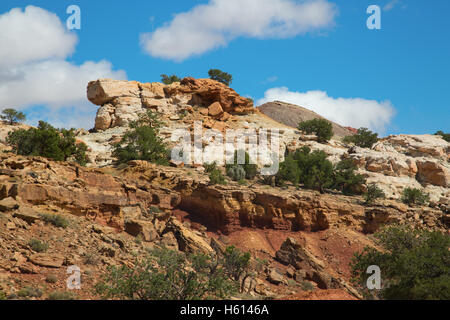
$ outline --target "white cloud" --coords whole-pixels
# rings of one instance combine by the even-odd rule
[[[46,118],[58,123],[75,125],[88,128],[94,122],[93,114],[90,123],[86,123],[87,116],[95,113],[95,106],[91,105],[92,113],[87,107],[86,87],[88,82],[102,77],[111,78],[126,79],[126,73],[122,71],[114,71],[111,64],[107,61],[93,62],[88,60],[79,66],[65,60],[74,52],[78,40],[76,35],[68,31],[56,15],[38,7],[28,6],[23,10],[16,8],[0,16],[0,108],[12,107],[23,110],[36,105],[46,105],[50,115],[42,115],[42,119]],[[71,112],[77,110],[77,117]],[[86,115],[81,117],[80,112]]]
[[[294,92],[285,87],[267,89],[264,97],[257,102],[257,106],[272,101],[281,101],[298,105],[311,110],[328,119],[344,126],[349,126],[357,128],[366,127],[376,131],[380,133],[384,132],[386,127],[390,122],[396,111],[390,101],[384,101],[380,102],[373,100],[368,100],[361,98],[337,98],[329,97],[327,93],[322,91]]]
[[[304,0],[300,1],[286,0],[210,0],[209,4],[199,5],[187,12],[178,14],[168,23],[151,33],[141,34],[141,44],[146,52],[153,56],[178,61],[182,61],[192,56],[199,55],[216,48],[225,46],[234,39],[240,37],[245,37],[262,39],[271,38],[287,38],[332,26],[337,12],[336,6],[326,0]]]
[[[77,40],[76,35],[71,33],[64,28],[60,20],[56,15],[38,7],[29,6],[23,11],[19,8],[15,8],[8,12],[0,16],[0,67],[10,66],[10,67],[38,60],[53,58],[64,58],[73,53]]]
[[[384,11],[389,11],[391,10],[400,3],[400,0],[392,0],[388,2],[383,8]]]

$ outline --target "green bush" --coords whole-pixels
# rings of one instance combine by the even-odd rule
[[[0,291],[0,301],[5,300],[7,300],[7,297],[5,293],[1,290]]]
[[[424,192],[419,189],[413,188],[405,188],[403,191],[402,198],[402,202],[411,206],[412,205],[422,205],[426,204],[429,200],[430,199],[429,195],[424,193]]]
[[[66,301],[77,300],[77,299],[76,295],[70,292],[69,292],[56,291],[49,294],[47,300],[60,301]]]
[[[347,195],[361,194],[365,180],[363,176],[355,173],[357,167],[349,160],[343,160],[335,166],[328,160],[325,152],[316,150],[313,153],[309,147],[303,147],[292,153],[285,156],[285,161],[280,164],[280,169],[276,176],[276,184],[283,187],[286,181],[293,183],[296,187],[300,182],[305,188],[320,191],[322,194],[326,188],[332,188],[340,191]]]
[[[39,128],[22,129],[10,132],[6,140],[16,154],[27,156],[40,156],[55,160],[56,161],[66,161],[70,158],[74,158],[80,165],[86,165],[87,161],[86,150],[88,149],[84,143],[77,144],[75,136],[74,129],[69,130],[63,129],[56,129],[46,122],[40,121],[38,127]]]
[[[48,274],[45,280],[47,283],[54,284],[58,282],[58,279],[56,275],[50,274],[49,276]]]
[[[232,83],[233,78],[231,74],[224,72],[218,69],[211,69],[208,73],[210,77],[210,79],[215,80],[224,84],[228,86]]]
[[[0,119],[1,119],[6,122],[10,125],[14,125],[21,122],[25,120],[26,118],[25,114],[21,112],[11,108],[7,108],[2,111],[2,115],[0,115]]]
[[[285,161],[280,164],[280,169],[276,177],[277,185],[283,185],[286,181],[290,181],[295,185],[299,183],[304,184],[305,188],[319,191],[323,193],[325,189],[333,185],[333,164],[327,159],[327,155],[322,151],[314,151],[313,153],[309,147],[304,147],[297,150],[292,154],[288,154]]]
[[[65,229],[66,228],[69,226],[69,222],[67,219],[60,215],[56,214],[40,214],[40,216],[44,222],[51,224],[57,227]]]
[[[201,254],[187,255],[166,249],[158,249],[151,252],[150,256],[137,261],[132,268],[127,266],[115,267],[110,267],[108,273],[104,279],[96,285],[96,291],[106,299],[114,298],[136,300],[189,300],[212,299],[225,299],[237,292],[238,284],[234,277],[239,272],[232,268],[225,268],[217,258]]]
[[[391,300],[450,300],[450,237],[444,233],[413,229],[408,226],[390,226],[375,235],[377,245],[381,247],[381,251],[367,247],[361,252],[355,254],[351,264],[353,281],[366,296],[372,298],[379,298]],[[382,289],[380,291],[368,290],[366,284],[368,277],[367,270],[372,264],[381,268]]]
[[[238,181],[238,184],[242,186],[244,186],[248,185],[248,184],[247,180],[243,179],[242,179]]]
[[[230,278],[236,280],[234,281],[239,281],[241,278],[241,276],[244,276],[249,272],[251,255],[248,252],[246,253],[241,252],[240,250],[233,246],[226,247],[226,249],[221,260],[221,264],[223,265],[225,272]]]
[[[235,166],[242,166],[245,172],[245,178],[249,180],[254,180],[258,173],[258,166],[255,164],[250,163],[252,162],[248,153],[244,151],[239,151],[235,151],[234,155],[233,162],[232,164],[227,164],[226,167],[227,170],[232,167]],[[239,155],[239,152],[243,152],[244,154],[244,164],[240,163],[238,155]]]
[[[245,179],[246,175],[246,173],[243,167],[239,165],[234,166],[234,165],[232,166],[227,168],[227,176],[231,178],[234,181],[240,181]]]
[[[333,131],[332,124],[328,121],[324,119],[319,119],[317,118],[312,120],[299,123],[298,130],[305,132],[308,134],[315,134],[318,138],[318,142],[323,143],[327,142],[331,139],[333,135]]]
[[[327,155],[322,151],[311,151],[307,146],[298,150],[294,154],[294,159],[297,161],[300,174],[300,182],[303,183],[306,188],[316,190],[322,193],[324,192],[325,188],[331,187],[333,183],[333,164],[327,159]]]
[[[363,196],[364,199],[366,204],[371,204],[375,202],[375,200],[379,199],[383,199],[385,198],[385,194],[384,191],[377,187],[376,184],[370,184],[367,189]]]
[[[450,142],[450,133],[444,133],[443,131],[439,131],[434,135],[437,135],[442,136],[442,137],[445,141]]]
[[[169,85],[175,82],[181,82],[181,79],[175,75],[167,76],[166,74],[162,74],[161,77],[161,82],[167,85]]]
[[[35,288],[30,286],[27,286],[19,290],[18,294],[17,292],[18,297],[23,298],[39,298],[41,297],[43,293],[39,288]]]
[[[357,146],[364,148],[370,148],[379,140],[378,138],[378,134],[371,131],[366,128],[360,128],[359,130],[358,128],[358,132],[356,135],[350,136],[345,137],[343,141],[346,143],[352,143],[356,145]]]
[[[49,248],[48,244],[36,239],[31,239],[28,243],[32,250],[39,253],[47,251],[48,247]]]
[[[346,195],[352,195],[361,194],[366,179],[362,175],[354,173],[357,169],[353,162],[349,159],[344,159],[335,166],[334,171],[334,184],[333,188],[340,191]]]
[[[211,163],[205,163],[204,165],[205,171],[206,173],[210,173],[217,169],[217,163],[215,162]]]
[[[297,160],[295,160],[293,154],[290,154],[285,157],[285,161],[280,164],[279,170],[276,176],[276,185],[283,186],[285,181],[292,182],[296,187],[300,182],[300,178],[302,173],[299,167]]]
[[[130,128],[123,136],[121,141],[113,146],[113,156],[117,158],[119,164],[126,163],[132,160],[142,160],[162,165],[168,165],[168,151],[163,139],[158,136],[160,128],[162,124],[159,120],[159,116],[150,110],[148,110],[146,114],[141,115],[139,120],[131,123]]]
[[[210,180],[210,184],[213,185],[219,184],[220,185],[226,185],[226,181],[225,178],[221,172],[218,168],[216,168],[212,170],[209,175]]]

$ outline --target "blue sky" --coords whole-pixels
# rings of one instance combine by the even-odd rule
[[[290,99],[340,122],[358,127],[367,124],[383,134],[416,134],[433,133],[438,130],[450,131],[450,39],[449,1],[443,0],[430,1],[418,0],[401,1],[375,0],[318,1],[334,5],[332,21],[325,21],[323,26],[281,36],[243,33],[227,37],[226,44],[177,61],[147,52],[140,41],[140,34],[154,32],[170,24],[176,14],[190,12],[194,8],[210,1],[144,1],[140,0],[114,1],[98,0],[92,1],[43,1],[1,0],[0,5],[0,27],[2,16],[13,8],[24,8],[30,4],[57,15],[64,25],[67,18],[66,7],[75,4],[81,8],[81,30],[71,31],[78,38],[75,46],[65,34],[66,48],[72,48],[71,52],[60,57],[44,56],[43,61],[54,59],[67,64],[64,68],[77,68],[91,60],[95,65],[86,67],[73,78],[67,79],[67,88],[76,91],[86,87],[84,79],[103,75],[145,82],[159,81],[162,73],[183,76],[206,77],[209,68],[219,68],[234,75],[233,88],[242,95],[251,97],[256,101],[266,101],[272,98]],[[55,101],[48,101],[37,93],[28,97],[0,99],[0,104],[13,103],[28,114],[31,122],[42,118],[61,126],[73,125],[91,127],[97,106],[89,104],[84,97],[69,94],[55,86]],[[382,30],[369,30],[366,25],[368,5],[377,4],[383,9],[381,13]],[[2,77],[2,65],[0,60],[0,94],[16,92],[31,85],[15,83],[12,91],[9,76]],[[16,68],[27,74],[35,61],[28,57],[16,63]],[[0,58],[2,49],[2,35],[9,32],[3,27],[0,31]],[[11,74],[13,68],[3,65],[3,74]],[[384,112],[386,116],[380,118],[378,123],[370,122]],[[195,30],[195,21],[189,21],[188,28]],[[47,77],[44,72],[36,74],[39,79]],[[295,3],[302,3],[294,0],[275,0]],[[194,38],[201,47],[202,38]],[[192,47],[197,48],[196,41],[191,41]],[[48,80],[47,88],[53,85]]]

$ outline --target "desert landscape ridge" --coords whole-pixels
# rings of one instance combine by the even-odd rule
[[[357,130],[332,122],[334,136],[326,142],[320,142],[317,135],[303,132],[297,128],[297,123],[318,119],[327,120],[308,109],[279,101],[268,103],[258,107],[249,99],[242,96],[228,86],[215,80],[188,78],[170,84],[104,79],[94,80],[87,85],[87,99],[98,109],[93,130],[78,129],[74,131],[75,142],[86,146],[86,166],[82,166],[69,157],[66,161],[57,161],[39,156],[26,156],[15,154],[7,139],[9,132],[31,129],[26,125],[1,123],[0,131],[0,289],[8,296],[46,298],[53,292],[65,291],[68,266],[78,265],[83,274],[83,290],[78,291],[79,298],[97,299],[94,288],[112,266],[133,266],[136,257],[143,257],[152,249],[163,247],[185,254],[201,253],[215,255],[223,254],[231,245],[251,255],[250,263],[254,276],[241,278],[241,291],[235,298],[304,300],[323,299],[364,299],[363,295],[353,283],[350,265],[354,254],[367,246],[377,247],[372,235],[389,225],[402,225],[449,234],[450,222],[450,143],[438,135],[392,135],[381,138],[369,148],[358,147],[347,142],[344,137],[356,135]],[[268,154],[279,154],[281,163],[287,159],[287,155],[307,146],[311,152],[322,151],[333,166],[346,159],[355,166],[355,173],[365,178],[360,195],[348,195],[336,189],[313,190],[289,183],[281,187],[275,184],[275,177],[267,184],[244,176],[240,180],[227,178],[226,184],[212,184],[207,165],[189,165],[175,161],[162,165],[142,160],[133,160],[117,165],[115,150],[127,133],[148,111],[157,114],[162,122],[158,137],[171,148],[176,144],[170,137],[176,129],[183,129],[193,135],[195,123],[200,121],[203,131],[212,130],[225,134],[227,130],[249,130],[258,134],[263,130],[277,129],[277,133],[269,138],[281,141],[276,150],[269,149]],[[405,188],[418,188],[430,197],[426,205],[408,205],[401,201]],[[361,195],[373,183],[385,194],[385,198],[367,204]],[[221,141],[205,141],[200,147],[219,151]],[[260,170],[268,159],[259,157],[256,165]],[[229,168],[219,166],[218,170],[227,175]],[[47,246],[40,249],[33,246],[33,242]],[[249,150],[258,146],[249,141]]]

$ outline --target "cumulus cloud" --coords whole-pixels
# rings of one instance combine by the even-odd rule
[[[29,6],[24,9],[16,8],[0,16],[0,108],[12,107],[24,110],[36,105],[45,105],[49,114],[41,114],[40,119],[50,119],[61,124],[65,123],[87,128],[92,124],[95,107],[91,106],[92,110],[87,109],[86,87],[88,82],[101,77],[110,78],[126,79],[125,71],[114,71],[111,64],[107,61],[93,62],[89,60],[78,66],[66,60],[75,50],[78,40],[76,35],[68,31],[58,17],[54,14],[38,7]],[[72,116],[68,109],[77,110],[78,106],[77,116]],[[92,119],[86,124],[89,115]],[[74,119],[80,120],[74,123]]]
[[[349,126],[357,128],[365,127],[383,134],[386,127],[390,122],[396,111],[390,101],[382,101],[368,100],[361,98],[334,98],[329,96],[325,91],[294,92],[285,87],[267,89],[264,97],[257,102],[258,105],[273,101],[281,101],[298,105],[311,110],[328,119],[344,126]]]
[[[396,6],[399,4],[400,4],[400,0],[392,0],[388,2],[383,8],[384,11],[390,11]]]
[[[275,39],[292,37],[309,32],[318,30],[332,26],[337,12],[335,5],[325,0],[304,0],[300,1],[286,0],[210,0],[209,4],[198,5],[189,11],[175,15],[173,20],[151,33],[141,34],[141,44],[146,52],[153,56],[178,61],[182,61],[192,56],[199,55],[216,48],[225,46],[235,38],[243,37],[263,39],[270,38]]]

